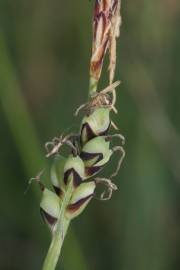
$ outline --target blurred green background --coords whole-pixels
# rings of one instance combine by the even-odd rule
[[[117,107],[120,114],[112,116],[126,138],[126,158],[116,181],[119,189],[108,203],[93,200],[84,213],[72,223],[64,245],[61,262],[57,269],[66,270],[173,270],[180,269],[180,111],[180,15],[180,4],[178,0],[138,0],[134,1],[122,1],[123,24],[121,30],[121,36],[118,42],[118,60],[116,78],[123,81],[118,91]],[[0,144],[0,177],[1,181],[0,196],[0,270],[19,270],[40,269],[50,242],[50,235],[39,214],[40,191],[34,183],[24,196],[24,192],[29,178],[36,175],[42,168],[47,167],[44,182],[48,183],[48,167],[50,163],[45,159],[44,143],[68,128],[77,132],[81,117],[74,119],[73,114],[76,108],[88,99],[88,74],[91,45],[91,16],[94,1],[82,0],[71,1],[53,0],[0,0]],[[105,69],[101,83],[102,88],[107,85],[107,73]],[[106,171],[107,175],[112,169],[114,158]]]

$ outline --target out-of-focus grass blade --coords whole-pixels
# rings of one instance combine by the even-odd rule
[[[25,101],[19,87],[18,81],[16,77],[14,68],[13,68],[2,32],[0,32],[0,101],[2,108],[10,129],[11,133],[19,152],[23,165],[28,177],[33,175],[38,172],[42,168],[46,168],[45,159],[42,152],[39,140],[34,128],[32,120]],[[70,240],[67,244],[66,251],[64,258],[64,265],[65,269],[70,269],[87,270],[88,268],[82,253],[77,239],[75,235],[71,229],[71,235]],[[69,254],[73,255],[74,261],[73,259],[69,260]],[[38,190],[35,187],[34,190]]]
[[[20,91],[17,79],[15,75],[15,72],[11,64],[3,37],[2,32],[0,32],[0,93],[0,99],[2,106],[3,111],[9,126],[10,131],[17,147],[25,170],[28,176],[29,177],[37,173],[40,168],[45,165],[45,160],[43,157],[38,139],[35,131],[33,125],[30,115],[27,108],[26,103]]]

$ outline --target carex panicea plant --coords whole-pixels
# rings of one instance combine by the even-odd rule
[[[123,147],[125,140],[121,134],[117,133],[111,135],[109,132],[111,127],[118,131],[117,127],[111,118],[111,112],[118,113],[115,106],[116,100],[116,88],[120,83],[119,81],[113,82],[116,64],[116,40],[119,35],[119,30],[121,21],[120,10],[120,0],[95,0],[93,19],[93,32],[92,53],[90,61],[90,71],[89,98],[88,102],[82,105],[76,110],[75,115],[76,117],[82,109],[84,114],[81,123],[79,133],[63,135],[56,137],[50,142],[46,143],[47,157],[52,157],[53,161],[50,171],[50,179],[55,192],[53,192],[47,189],[40,180],[41,173],[35,178],[39,185],[42,192],[40,207],[41,214],[45,222],[48,226],[52,234],[52,240],[46,257],[43,266],[42,270],[52,270],[56,267],[66,233],[71,220],[79,215],[86,207],[93,197],[99,198],[101,200],[107,200],[111,198],[112,192],[118,188],[112,181],[112,178],[117,175],[125,154]],[[105,89],[98,91],[98,83],[100,79],[103,65],[103,61],[107,52],[109,55],[109,74],[108,85]],[[116,170],[109,177],[100,177],[99,174],[103,169],[115,152],[119,152],[119,159]],[[69,147],[69,155],[65,158],[61,153],[61,149],[65,144]],[[99,196],[96,191],[96,186],[103,183],[105,189],[103,193]],[[119,138],[119,145],[113,146],[113,138]]]

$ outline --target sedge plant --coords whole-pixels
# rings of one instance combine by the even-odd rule
[[[78,108],[75,113],[76,117],[82,109],[84,115],[81,122],[78,134],[68,134],[65,136],[56,137],[50,142],[46,143],[47,157],[53,159],[50,171],[50,180],[55,192],[48,190],[41,181],[41,173],[35,178],[39,185],[42,192],[42,196],[40,204],[40,212],[52,235],[51,243],[42,267],[43,270],[55,270],[67,231],[71,221],[82,213],[92,198],[96,197],[101,200],[109,200],[114,190],[117,190],[117,186],[112,182],[112,178],[117,175],[125,155],[124,146],[125,140],[123,136],[117,132],[117,127],[111,118],[111,112],[118,113],[115,106],[116,100],[116,87],[120,84],[119,80],[113,83],[116,65],[116,40],[119,35],[121,20],[120,12],[121,0],[95,0],[93,19],[93,30],[92,53],[90,61],[89,100]],[[109,73],[108,84],[105,89],[98,91],[98,84],[101,77],[104,57],[108,52],[109,56],[109,65],[108,69]],[[119,158],[116,170],[109,177],[100,177],[99,175],[110,160],[115,151],[119,153]],[[61,154],[61,149],[65,144],[69,147],[69,155],[65,157]],[[100,184],[104,185],[105,190],[102,194],[98,195],[95,188]],[[120,143],[115,146],[112,143],[114,138],[118,138]],[[108,134],[111,127],[116,130],[116,134]]]

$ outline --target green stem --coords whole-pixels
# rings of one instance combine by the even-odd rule
[[[62,246],[64,241],[65,236],[70,222],[69,221],[64,219],[63,224],[64,232],[64,236],[62,236],[61,232],[58,232],[58,234],[55,234],[52,239],[51,244],[48,251],[47,255],[44,262],[43,269],[44,270],[50,270],[55,269],[56,266],[60,255]]]
[[[90,77],[89,84],[89,94],[90,98],[93,94],[95,94],[97,90],[98,81],[92,77]]]
[[[57,227],[54,234],[46,257],[44,262],[42,270],[54,270],[56,267],[59,257],[61,253],[61,249],[67,232],[70,222],[65,216],[65,214],[66,208],[69,203],[70,199],[72,195],[73,188],[73,184],[71,181],[68,186],[67,190],[63,199],[58,220]]]

